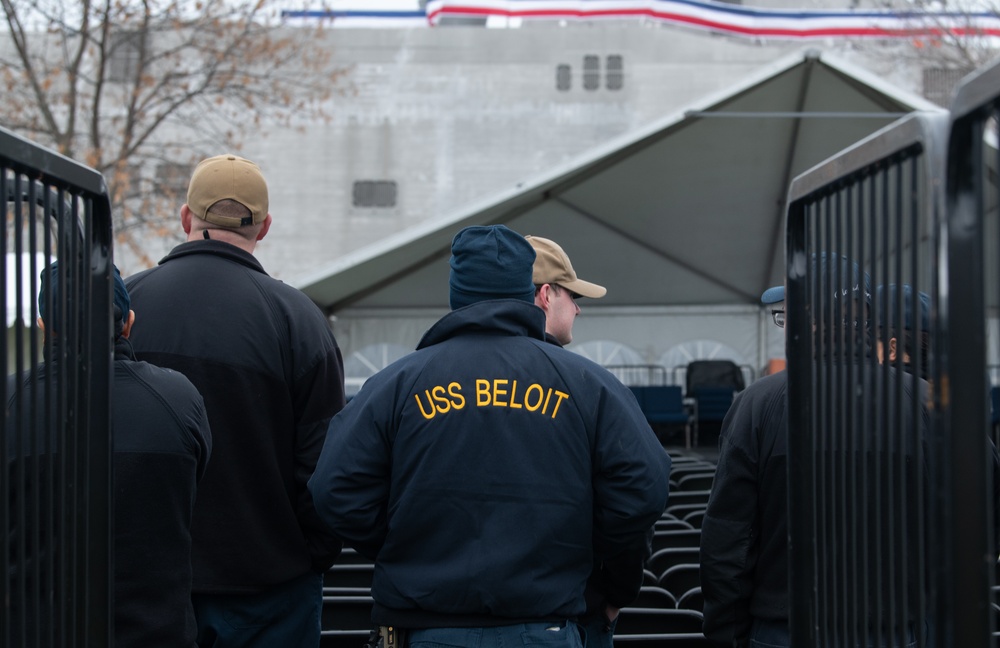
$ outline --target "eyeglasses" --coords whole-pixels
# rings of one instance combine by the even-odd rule
[[[772,310],[772,317],[775,325],[783,329],[785,325],[785,310],[781,309]]]
[[[548,285],[554,289],[557,287],[559,291],[567,294],[571,299],[575,301],[581,297],[581,295],[570,290],[558,284],[550,283],[546,285]],[[537,295],[541,289],[544,284],[535,284],[535,294]]]

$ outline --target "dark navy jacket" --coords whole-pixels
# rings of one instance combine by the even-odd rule
[[[788,624],[789,615],[788,436],[788,374],[784,371],[761,378],[737,395],[722,425],[718,465],[701,533],[700,572],[704,601],[704,635],[721,645],[742,647],[749,645],[749,635],[754,619]],[[906,431],[907,444],[901,456],[884,449],[875,454],[876,438],[851,455],[857,476],[878,474],[872,462],[905,461],[907,482],[914,493],[919,491],[912,473],[916,468],[916,439],[926,444],[928,425],[926,408],[920,405],[915,419],[913,401],[926,402],[928,383],[888,367],[883,381],[870,368],[860,369],[859,390],[888,411],[894,409],[897,386],[902,399],[900,429]],[[888,489],[865,492],[869,511],[868,528],[875,529],[884,521],[870,512],[879,510],[875,499],[892,497]],[[869,556],[890,555],[888,534],[869,534],[870,546],[866,548]],[[918,509],[927,498],[916,495],[907,497],[907,521],[912,524],[918,519]],[[919,560],[908,561],[911,583],[918,583]],[[883,596],[874,577],[869,582],[872,597]],[[918,529],[907,529],[908,536],[916,536]],[[925,446],[923,453],[925,463],[929,454]],[[915,597],[918,588],[912,588],[910,594]],[[912,611],[917,602],[910,601]]]
[[[213,444],[202,396],[182,374],[133,360],[126,343],[120,340],[116,347],[112,401],[112,420],[114,444],[115,555],[115,646],[125,648],[194,646],[196,627],[192,603],[191,524],[199,481],[205,472]]]
[[[788,424],[787,391],[787,371],[760,378],[737,395],[722,424],[719,459],[701,532],[700,574],[704,600],[704,630],[707,638],[728,646],[746,646],[753,618],[788,622],[788,598],[787,432]]]
[[[124,648],[195,647],[196,625],[191,599],[191,522],[199,480],[205,472],[213,444],[202,396],[182,374],[133,360],[127,341],[117,341],[113,369],[111,421],[114,451],[114,592],[114,645]],[[58,384],[67,382],[66,372],[59,372],[59,363],[47,362],[34,376],[34,383],[11,375],[9,382],[13,388],[7,406],[23,424],[6,430],[8,449],[21,448],[20,455],[7,454],[12,462],[27,461],[25,467],[12,468],[9,495],[14,518],[18,519],[20,475],[38,475],[37,483],[24,483],[28,503],[36,496],[44,503],[53,497],[48,485],[62,462],[55,439],[59,427]],[[14,591],[36,592],[40,584],[55,583],[56,592],[40,590],[42,609],[28,608],[28,633],[40,621],[42,637],[52,622],[45,602],[58,597],[59,582],[46,576],[49,564],[54,564],[47,543],[29,546],[24,578],[15,570],[8,574]],[[57,542],[62,531],[57,518],[55,528],[49,529],[43,520],[32,520],[30,510],[24,512],[31,525],[40,524],[43,536]],[[46,402],[53,408],[49,417],[42,415]],[[48,385],[57,392],[46,399]],[[19,555],[19,549],[12,544],[11,555]],[[38,582],[31,577],[38,568]],[[14,637],[21,631],[15,624]]]
[[[584,587],[596,558],[615,557],[643,545],[647,532],[666,507],[671,462],[628,389],[604,369],[585,358],[544,342],[544,313],[531,303],[507,299],[480,302],[448,313],[426,333],[417,350],[370,378],[352,402],[331,422],[320,460],[309,484],[319,515],[348,543],[375,560],[373,621],[403,627],[492,626],[526,621],[570,619],[585,612]]]
[[[344,402],[342,357],[325,316],[301,291],[268,276],[254,256],[222,241],[202,240],[180,244],[154,268],[126,279],[133,306],[143,322],[131,335],[137,357],[184,373],[203,394],[215,443],[213,459],[200,486],[194,521],[194,592],[258,592],[313,571],[325,571],[339,554],[341,543],[317,519],[306,486],[320,452],[327,425]]]

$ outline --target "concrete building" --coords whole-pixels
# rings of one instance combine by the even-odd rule
[[[426,223],[560,165],[612,139],[638,129],[698,99],[726,89],[770,63],[793,52],[819,45],[890,78],[903,89],[918,90],[918,76],[897,67],[889,73],[849,42],[755,41],[636,21],[608,23],[544,24],[516,30],[458,26],[406,29],[333,29],[327,34],[336,64],[350,67],[351,92],[335,102],[330,123],[301,124],[301,130],[269,130],[259,139],[247,142],[243,153],[261,163],[271,183],[275,225],[259,250],[261,258],[276,276],[294,282],[331,262],[405,228]]]

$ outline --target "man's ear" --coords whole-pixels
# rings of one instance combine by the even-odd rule
[[[552,298],[551,288],[551,284],[542,284],[539,288],[536,294],[535,301],[536,305],[547,311]]]
[[[130,309],[128,318],[124,323],[121,336],[124,339],[128,339],[133,325],[135,320],[135,315],[134,310]]]
[[[889,362],[895,362],[897,355],[897,341],[895,337],[889,339],[889,352],[888,356]]]
[[[256,237],[256,241],[261,241],[265,237],[269,230],[270,226],[272,222],[272,216],[268,213],[263,223],[261,228]]]
[[[184,234],[190,234],[192,222],[192,213],[187,204],[181,206],[180,217]]]

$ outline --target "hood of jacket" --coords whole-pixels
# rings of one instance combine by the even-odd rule
[[[493,334],[501,336],[523,336],[544,340],[545,313],[537,306],[518,299],[498,299],[481,301],[452,311],[440,319],[424,334],[417,347],[418,350],[425,348],[454,337],[466,334]]]

